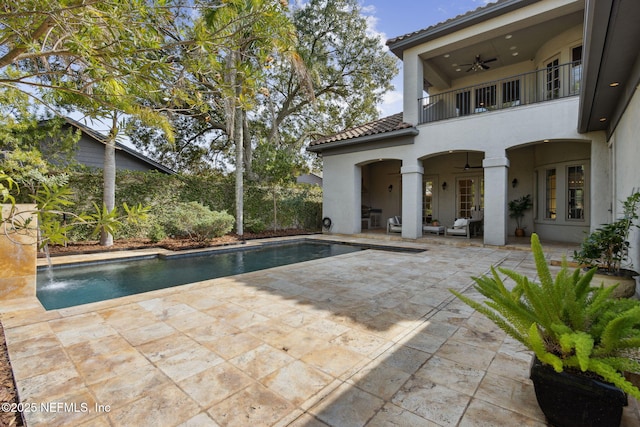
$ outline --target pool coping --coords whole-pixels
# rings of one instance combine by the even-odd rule
[[[133,249],[134,250],[97,252],[91,253],[67,255],[37,259],[37,266],[39,270],[48,266],[53,266],[98,263],[114,261],[143,259],[152,257],[169,258],[219,252],[231,252],[246,249],[274,245],[285,242],[290,243],[306,241],[331,242],[342,244],[362,246],[369,246],[375,250],[389,250],[413,252],[426,251],[427,247],[423,244],[399,241],[391,241],[383,243],[376,239],[353,239],[345,240],[342,236],[306,235],[277,237],[244,241],[239,243],[176,251],[163,248]]]

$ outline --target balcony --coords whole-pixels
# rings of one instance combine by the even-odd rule
[[[582,65],[580,61],[560,65],[555,61],[545,68],[535,71],[475,85],[427,96],[418,100],[419,113],[419,124],[427,123],[454,118],[510,108],[579,95],[582,72]]]

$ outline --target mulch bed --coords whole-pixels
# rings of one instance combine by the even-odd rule
[[[187,238],[177,239],[168,238],[158,242],[153,242],[148,239],[123,239],[115,240],[113,245],[108,247],[100,246],[98,241],[73,242],[65,246],[55,245],[48,248],[50,256],[55,256],[92,253],[99,252],[152,248],[162,248],[175,251],[194,249],[227,245],[240,244],[245,241],[266,238],[313,234],[313,232],[297,229],[285,229],[287,230],[268,231],[257,233],[245,233],[241,236],[231,234],[205,241],[195,241]],[[45,257],[45,253],[41,253],[38,257]]]
[[[76,242],[63,246],[53,246],[49,247],[50,256],[55,256],[138,249],[159,247],[175,251],[226,245],[240,244],[247,240],[298,235],[314,234],[312,232],[296,229],[269,231],[261,233],[245,233],[242,237],[232,234],[202,242],[197,242],[187,239],[166,239],[154,243],[147,239],[124,239],[114,241],[114,245],[109,247],[100,246],[98,241]],[[3,328],[0,321],[0,405],[12,404],[14,409],[19,402],[17,394],[12,370],[7,351]],[[19,427],[24,426],[21,413],[16,411],[10,412],[0,410],[0,426]],[[44,253],[37,255],[44,257]]]
[[[18,402],[18,398],[15,387],[14,379],[7,351],[4,335],[4,331],[0,322],[0,405],[3,407],[0,410],[0,426],[24,426],[20,412],[16,411]],[[10,410],[7,412],[7,404]]]

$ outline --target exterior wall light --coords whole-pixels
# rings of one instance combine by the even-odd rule
[[[391,183],[388,187],[388,191],[391,192],[392,192],[393,188],[393,186]]]
[[[442,190],[445,191],[446,191],[447,187],[447,185],[446,181],[442,183]]]
[[[518,183],[517,177],[516,179],[515,177],[512,181],[512,186],[513,188],[517,187]]]

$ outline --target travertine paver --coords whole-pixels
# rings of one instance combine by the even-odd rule
[[[466,290],[472,283],[470,277],[486,273],[491,265],[499,263],[533,275],[536,271],[529,251],[457,245],[463,239],[445,239],[443,244],[386,242],[428,249],[419,254],[366,251],[70,308],[46,312],[33,297],[7,301],[0,309],[21,402],[37,404],[37,410],[25,414],[29,426],[83,425],[221,426],[407,426],[546,425],[527,376],[531,356],[484,318],[454,298],[447,289]],[[622,425],[631,426],[640,423],[637,402],[632,398]]]

